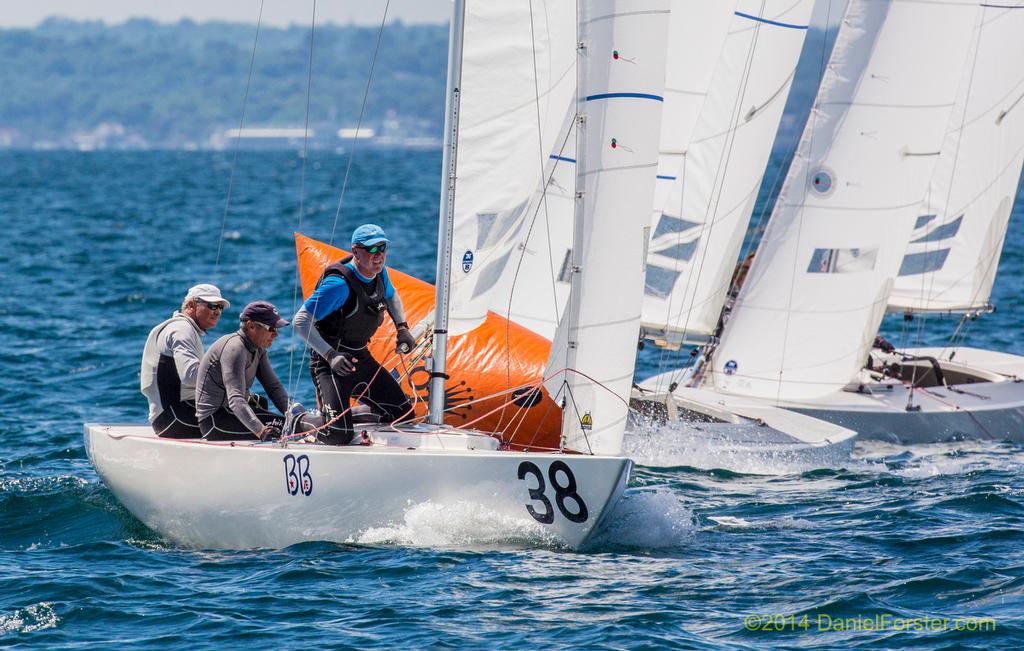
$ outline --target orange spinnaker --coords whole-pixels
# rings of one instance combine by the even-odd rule
[[[448,348],[445,423],[457,426],[467,425],[483,431],[500,432],[513,449],[544,450],[560,448],[561,410],[541,384],[551,345],[547,339],[490,311],[484,323],[468,333],[448,338]],[[411,362],[395,354],[395,328],[389,318],[370,341],[370,350],[386,369],[398,376],[407,395],[415,391],[417,416],[426,415],[429,374],[424,365],[423,356],[408,356]],[[349,254],[342,250],[295,232],[299,272],[304,298],[309,298],[325,266]],[[408,321],[413,327],[434,309],[435,286],[389,267],[389,276],[403,303]]]

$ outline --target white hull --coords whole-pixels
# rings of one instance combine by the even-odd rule
[[[428,502],[434,505],[477,504],[497,518],[516,518],[547,531],[552,537],[573,548],[581,547],[625,489],[632,463],[621,457],[526,453],[497,450],[492,437],[451,430],[426,432],[425,428],[400,432],[387,426],[370,432],[374,445],[341,447],[306,444],[289,445],[185,441],[156,438],[149,426],[85,424],[87,454],[103,481],[131,513],[167,540],[186,547],[224,549],[279,548],[306,541],[352,542],[371,529],[400,524],[410,507]]]
[[[936,357],[947,377],[963,379],[971,375],[976,381],[944,386],[933,386],[913,389],[912,410],[907,410],[910,387],[906,384],[894,381],[862,384],[858,390],[846,390],[811,400],[777,402],[717,393],[723,401],[742,400],[780,408],[833,423],[855,431],[860,438],[910,444],[963,440],[995,440],[1024,441],[1024,383],[1017,378],[1024,377],[1024,357],[972,348],[958,348],[953,361],[940,357],[944,349],[920,348],[903,351],[911,355]],[[646,380],[644,386],[665,386],[669,380],[669,373]],[[675,394],[682,395],[691,389],[678,388]],[[929,365],[921,364],[923,370]]]
[[[760,401],[721,394],[713,391],[680,387],[672,395],[655,392],[669,383],[656,377],[641,383],[641,391],[634,391],[633,400],[657,403],[666,422],[659,427],[662,434],[687,433],[691,443],[701,448],[697,458],[709,450],[716,459],[750,460],[754,457],[811,464],[833,465],[852,451],[856,433],[844,427],[766,404]]]

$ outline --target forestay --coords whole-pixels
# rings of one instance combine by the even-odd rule
[[[978,6],[951,0],[927,2],[851,0],[812,112],[757,255],[712,360],[711,379],[718,390],[775,399],[816,398],[842,389],[860,369],[879,325],[912,228],[944,138]]]
[[[458,143],[457,176],[451,269],[450,333],[463,333],[480,324],[491,306],[507,305],[508,294],[497,296],[497,287],[534,214],[531,208],[553,160],[565,138],[566,116],[573,108],[576,79],[575,69],[576,13],[572,3],[540,0],[531,3],[469,2],[466,15]],[[564,209],[563,223],[571,219],[570,207]],[[550,279],[550,265],[544,265]]]
[[[577,188],[583,192],[576,205],[569,305],[559,324],[548,365],[546,387],[556,399],[564,398],[563,443],[574,450],[618,454],[627,417],[627,401],[631,387],[639,328],[645,245],[657,163],[658,137],[663,99],[665,50],[669,12],[668,0],[587,0],[580,3],[580,89],[576,100],[582,122],[578,124],[577,155]]]
[[[648,259],[642,322],[647,334],[658,339],[703,341],[715,331],[741,245],[783,111],[807,29],[814,0],[742,0],[737,3],[721,3],[712,11],[703,3],[694,3],[713,16],[725,5],[733,7],[728,21],[707,20],[707,29],[726,33],[718,62],[705,58],[700,51],[677,52],[668,68],[684,68],[696,79],[700,70],[713,70],[701,109],[680,162],[673,173],[658,172],[662,186],[672,177],[666,195],[656,197],[653,234]],[[685,125],[690,118],[689,110],[682,110],[679,116],[667,112],[675,107],[686,108],[679,103],[667,104],[663,125]],[[677,143],[677,135],[669,128],[668,135]],[[661,168],[668,167],[663,154]]]
[[[982,5],[949,127],[926,197],[923,201],[889,301],[890,309],[920,312],[972,310],[984,307],[988,303],[1024,159],[1024,22],[1024,7]]]

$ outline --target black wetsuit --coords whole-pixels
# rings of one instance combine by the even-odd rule
[[[373,358],[367,347],[371,338],[382,323],[387,305],[384,282],[380,274],[369,282],[365,282],[346,265],[348,257],[327,267],[320,281],[330,276],[342,276],[349,287],[349,296],[343,305],[314,324],[319,333],[330,346],[354,360],[355,371],[343,376],[333,373],[326,359],[315,351],[311,351],[310,369],[325,422],[332,422],[320,437],[324,443],[342,445],[351,442],[354,432],[351,413],[349,409],[351,397],[355,395],[378,414],[382,422],[392,422],[404,416],[411,417],[412,405],[395,378]]]

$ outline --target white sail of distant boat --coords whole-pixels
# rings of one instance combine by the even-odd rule
[[[738,254],[780,121],[807,29],[814,0],[742,0],[734,3],[692,3],[716,18],[707,22],[706,35],[722,34],[718,60],[680,54],[669,61],[670,68],[687,69],[691,78],[705,80],[706,90],[694,123],[684,139],[677,128],[695,119],[691,111],[682,109],[679,116],[667,112],[663,122],[668,128],[663,133],[663,149],[674,149],[672,157],[663,156],[659,173],[661,194],[655,197],[653,232],[648,258],[643,311],[644,334],[664,345],[677,347],[681,341],[706,342],[715,332]],[[724,7],[729,9],[726,22],[721,19]]]
[[[927,193],[919,209],[911,239],[901,263],[889,301],[891,310],[918,312],[968,311],[987,308],[1024,160],[1024,105],[1024,10],[1019,3],[1001,3],[1005,6],[983,4],[969,58],[964,70],[948,130]]]
[[[580,77],[587,84],[577,95],[577,190],[570,298],[554,339],[548,365],[546,387],[552,395],[563,400],[563,440],[568,447],[598,453],[619,452],[626,423],[639,329],[645,246],[649,231],[646,208],[652,200],[657,166],[658,137],[665,81],[665,53],[669,11],[668,0],[606,1],[581,4],[581,41],[594,44],[582,51]]]
[[[952,0],[925,3],[851,0],[811,115],[755,259],[713,356],[709,382],[719,391],[778,400],[808,399],[836,393],[857,377],[877,331],[915,219],[945,137],[978,7]]]
[[[736,0],[674,0],[670,21],[666,65],[665,98],[659,144],[659,158],[655,190],[653,224],[660,217],[674,181],[680,177],[685,153],[702,108],[734,14]]]

